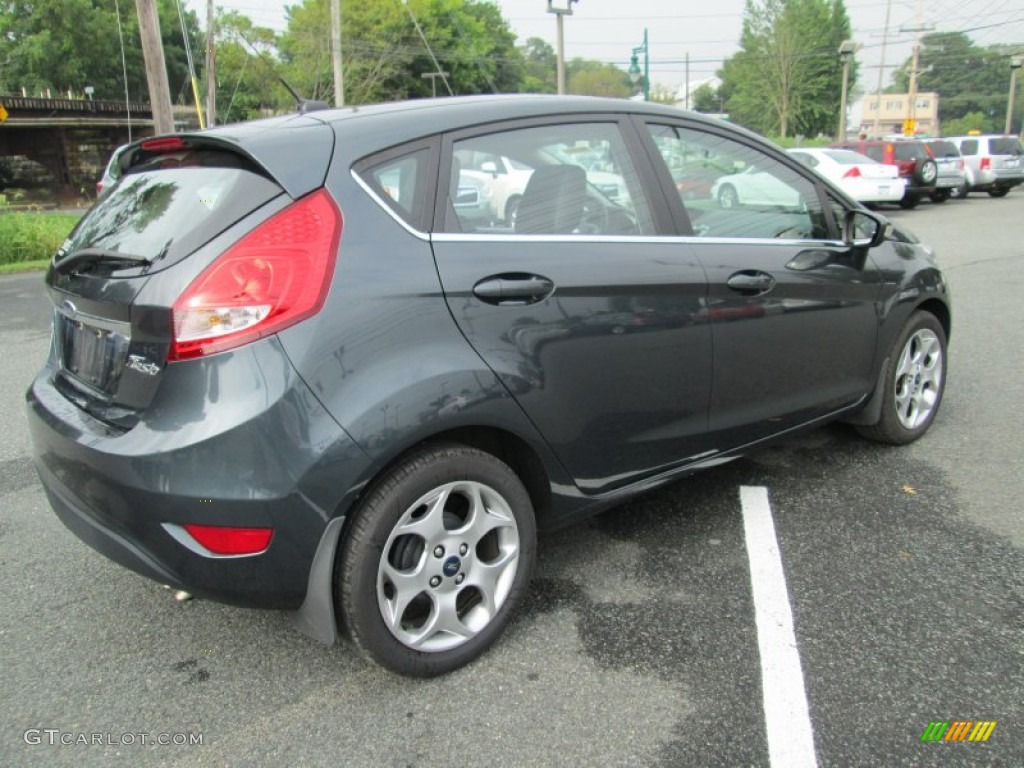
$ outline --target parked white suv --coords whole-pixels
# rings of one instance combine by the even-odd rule
[[[1024,149],[1016,136],[994,135],[977,135],[972,136],[949,137],[959,148],[965,164],[967,191],[984,191],[993,197],[1003,197],[1014,187],[1024,182]]]

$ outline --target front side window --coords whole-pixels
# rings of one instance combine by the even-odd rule
[[[738,238],[821,239],[829,235],[814,183],[791,168],[758,149],[714,133],[667,125],[649,125],[648,129],[666,164],[696,236]],[[678,158],[673,162],[667,162],[669,157]]]
[[[616,123],[581,123],[549,125],[518,129],[454,141],[450,170],[445,231],[491,235],[654,235],[653,220],[636,171]]]

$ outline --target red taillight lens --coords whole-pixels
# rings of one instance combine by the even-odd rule
[[[145,141],[141,143],[140,148],[145,151],[150,152],[173,152],[184,148],[188,145],[179,137],[162,137]]]
[[[194,524],[187,524],[183,527],[197,542],[211,552],[218,555],[247,555],[260,553],[267,549],[273,536],[273,528],[257,528],[210,526]]]
[[[173,337],[167,361],[176,361],[206,356],[237,347],[279,331],[313,315],[322,308],[331,279],[342,230],[342,214],[326,190],[322,189],[294,203],[259,226],[232,246],[189,285],[172,307]]]
[[[980,170],[986,170],[990,169],[991,165],[991,158],[987,157],[983,157],[980,161]]]
[[[858,166],[854,166],[845,173],[844,172],[843,178],[857,178],[861,177],[861,173]]]

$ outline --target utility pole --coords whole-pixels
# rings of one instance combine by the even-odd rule
[[[216,124],[215,119],[216,93],[216,65],[215,46],[216,42],[215,27],[215,17],[214,0],[207,0],[207,33],[206,60],[207,93],[206,98],[207,126],[212,127]]]
[[[879,138],[880,130],[881,96],[885,65],[885,59],[891,13],[892,0],[887,0],[886,12],[881,49],[881,58],[878,77],[876,95],[877,100],[872,133],[872,138]]]
[[[547,0],[547,12],[555,14],[557,18],[557,56],[556,60],[557,74],[557,93],[563,96],[566,92],[566,79],[564,45],[564,23],[563,19],[565,15],[572,15],[572,3],[579,0],[565,0],[565,6],[554,6],[553,0]]]
[[[845,142],[847,138],[847,113],[849,73],[850,65],[857,48],[856,43],[850,40],[846,40],[841,44],[838,52],[842,62],[842,76],[841,99],[838,139],[839,142]]]
[[[900,28],[900,33],[915,33],[915,40],[912,52],[912,62],[909,74],[908,103],[903,129],[904,135],[913,135],[916,131],[917,126],[916,115],[916,107],[918,88],[919,60],[921,33],[930,29],[930,27],[923,26],[921,22],[922,7],[921,0],[917,0],[915,18],[915,28]]]
[[[1011,74],[1006,119],[1004,134],[1011,135],[1015,96],[1017,71],[1024,65],[1024,55],[1016,55],[1011,57],[1010,62]]]
[[[331,46],[334,92],[334,107],[341,107],[345,104],[342,60],[341,17],[340,0],[331,0]]]
[[[174,132],[173,119],[166,66],[160,33],[159,19],[154,0],[136,0],[139,23],[140,36],[143,52],[155,132],[161,134]]]

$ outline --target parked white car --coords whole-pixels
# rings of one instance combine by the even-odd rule
[[[795,148],[787,151],[792,155],[838,186],[852,198],[862,203],[899,203],[905,194],[906,181],[899,176],[898,166],[880,163],[865,155],[851,150],[823,148]]]
[[[767,206],[773,208],[800,209],[803,204],[798,191],[772,174],[760,170],[752,165],[739,173],[724,176],[715,181],[711,189],[711,195],[724,210],[744,206]]]

